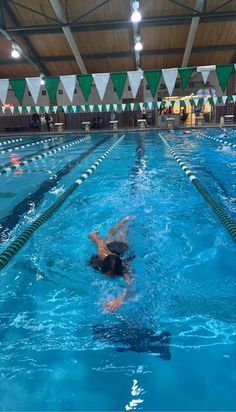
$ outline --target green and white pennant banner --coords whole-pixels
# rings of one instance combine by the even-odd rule
[[[35,106],[35,109],[38,114],[39,114],[40,108],[40,106]]]
[[[210,73],[210,71],[215,71],[216,67],[215,65],[211,65],[207,66],[198,66],[197,68],[197,72],[200,72],[202,75],[202,79],[203,77],[204,84],[206,84],[208,77]]]
[[[75,89],[76,81],[76,75],[62,75],[64,76],[60,76],[60,80],[65,91],[71,103],[72,103]]]
[[[73,105],[72,108],[73,112],[76,113],[76,105]]]
[[[235,104],[236,100],[236,95],[232,95],[233,101]]]
[[[19,113],[22,114],[22,106],[18,106]]]
[[[31,106],[26,106],[26,109],[29,115],[31,112]]]
[[[0,100],[1,100],[3,105],[5,104],[8,91],[9,83],[9,79],[0,79]]]
[[[67,111],[67,106],[62,106],[64,112],[66,113]]]
[[[53,110],[56,114],[58,106],[53,106]]]
[[[26,83],[31,95],[33,100],[36,105],[37,103],[37,102],[41,86],[41,77],[33,77],[29,78],[26,78]]]
[[[134,103],[131,103],[130,105],[131,107],[132,112],[134,109]]]
[[[224,104],[225,104],[227,100],[227,96],[222,96],[223,105]]]
[[[93,74],[93,79],[101,101],[103,100],[106,90],[110,77],[110,73],[96,73],[98,74]]]
[[[162,74],[169,94],[169,96],[172,96],[172,93],[174,89],[176,80],[178,73],[178,69],[176,68],[172,68],[174,69],[162,69]]]
[[[138,89],[140,85],[141,80],[143,76],[143,74],[142,70],[137,70],[139,71],[129,71],[127,72],[128,76],[129,83],[133,97],[135,98],[137,94]]]
[[[148,107],[150,111],[152,108],[152,102],[148,102]]]
[[[48,113],[49,113],[49,106],[45,106],[45,112]]]

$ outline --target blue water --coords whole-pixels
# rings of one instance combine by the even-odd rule
[[[39,411],[90,410],[117,411],[126,410],[231,411],[236,409],[235,385],[236,337],[236,278],[235,245],[222,225],[166,149],[155,131],[140,133],[125,133],[124,139],[98,168],[67,200],[48,222],[38,229],[26,245],[0,274],[0,333],[1,341],[0,382],[1,410]],[[235,221],[235,149],[228,153],[218,150],[220,145],[212,141],[177,131],[173,133],[163,132],[164,137],[230,217]],[[127,215],[135,215],[127,234],[129,244],[136,256],[132,263],[132,284],[129,297],[117,312],[110,314],[104,310],[104,303],[117,296],[125,289],[122,280],[110,280],[88,266],[87,261],[96,250],[88,237],[88,231],[99,230],[102,237],[120,219]],[[12,218],[11,211],[44,181],[64,167],[67,163],[107,136],[99,133],[87,141],[23,168],[21,174],[12,173],[1,177],[1,199],[0,218]],[[1,251],[54,201],[101,155],[117,140],[117,135],[110,134],[110,138],[61,178],[56,186],[45,192],[37,207],[30,205],[28,213],[24,213],[1,245]],[[156,346],[150,343],[150,331],[157,336],[164,332],[171,333],[171,343],[165,347],[171,358],[154,354]],[[110,338],[95,334],[99,328],[111,332]],[[220,130],[206,131],[218,137]]]

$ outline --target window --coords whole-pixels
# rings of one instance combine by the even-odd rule
[[[146,86],[146,90],[150,90],[150,88],[148,84]]]
[[[77,94],[77,89],[75,87],[74,92],[74,94]]]
[[[31,94],[29,90],[28,92],[28,96],[31,96]]]
[[[42,90],[42,95],[46,95],[46,93],[47,95],[46,90]]]
[[[195,83],[194,82],[190,82],[189,85],[189,87],[193,88],[195,85]]]
[[[62,95],[63,94],[63,90],[61,89],[59,89],[58,92],[59,95]]]
[[[131,91],[131,87],[129,85],[128,87],[128,91]]]
[[[180,84],[181,83],[177,82],[176,81],[175,88],[180,88]]]

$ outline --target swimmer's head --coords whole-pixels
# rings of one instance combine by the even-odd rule
[[[88,263],[96,270],[101,270],[101,268],[102,260],[96,255],[95,255],[91,257]]]
[[[123,276],[123,266],[122,261],[119,256],[112,254],[113,255],[108,255],[102,262],[101,267],[101,271],[105,274],[109,276]]]

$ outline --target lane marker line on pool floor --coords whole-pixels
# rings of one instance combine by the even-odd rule
[[[228,232],[232,239],[236,242],[236,225],[228,216],[222,209],[220,205],[215,201],[207,190],[203,186],[198,179],[174,151],[162,135],[159,132],[159,137],[160,137],[165,146],[176,160],[178,164],[188,177],[189,179],[194,185],[198,191],[205,200],[211,207],[214,212],[225,228]]]
[[[49,150],[45,150],[40,153],[42,154],[31,156],[33,157],[29,157],[25,160],[19,160],[19,162],[15,165],[6,166],[0,167],[0,175],[2,175],[13,171],[27,165],[32,162],[45,158],[55,153],[63,150],[67,148],[83,142],[91,138],[91,135],[87,135],[85,138],[77,140],[71,142],[58,147],[52,148]]]
[[[37,229],[47,221],[64,203],[69,196],[90,176],[97,168],[103,161],[115,148],[121,141],[126,135],[122,135],[103,155],[99,157],[95,163],[90,166],[68,189],[44,212],[32,223],[30,224],[28,228],[24,230],[22,234],[18,236],[16,240],[11,243],[0,255],[0,270],[2,270],[12,259],[17,253],[26,243]]]
[[[226,141],[222,139],[219,139],[209,135],[205,134],[202,132],[198,132],[194,131],[195,134],[201,137],[206,137],[208,139],[221,143],[225,145],[227,145],[231,147],[236,148],[236,144],[234,144],[230,142]]]

